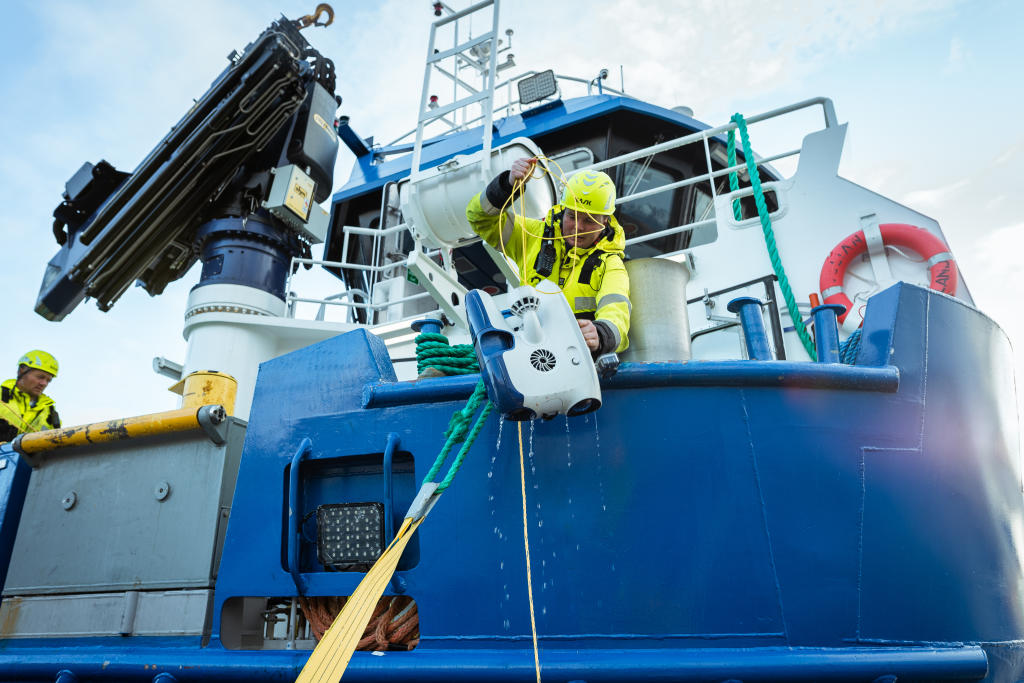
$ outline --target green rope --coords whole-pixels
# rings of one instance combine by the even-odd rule
[[[417,372],[421,373],[428,368],[435,368],[447,375],[471,374],[480,371],[473,344],[451,345],[443,334],[429,333],[422,333],[415,338],[417,346]]]
[[[476,386],[465,407],[453,415],[445,432],[446,442],[430,470],[424,479],[424,483],[432,482],[452,449],[458,443],[463,443],[444,478],[437,488],[437,494],[441,493],[450,485],[488,417],[495,407],[488,399],[482,378]],[[482,402],[484,406],[474,423],[473,417]]]
[[[456,444],[463,444],[436,490],[435,494],[439,494],[448,488],[494,407],[488,400],[484,383],[481,378],[464,407],[453,415],[444,434],[446,441],[423,481],[424,485],[434,481],[445,461]],[[451,346],[444,335],[432,333],[422,333],[416,337],[418,368],[419,373],[428,368],[435,368],[449,375],[471,374],[479,371],[474,345],[468,344]],[[484,405],[478,416],[473,420],[482,403]]]
[[[804,347],[812,360],[817,360],[815,346],[805,326],[779,255],[757,167],[751,147],[744,117],[736,112],[731,119],[736,124],[740,134],[745,159],[765,241],[771,262],[795,329]],[[730,130],[728,139],[729,167],[736,166],[735,147],[735,134]],[[733,172],[729,174],[731,191],[738,189],[738,181],[735,177],[737,173]],[[734,215],[738,221],[741,217],[738,200],[734,200],[733,205]]]

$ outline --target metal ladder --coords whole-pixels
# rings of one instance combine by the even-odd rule
[[[446,114],[455,113],[479,102],[483,112],[483,180],[491,178],[490,153],[492,141],[493,107],[495,85],[498,67],[497,58],[499,50],[498,25],[500,10],[500,0],[483,0],[464,9],[432,22],[415,134],[410,179],[414,182],[421,173],[420,167],[425,127],[440,120],[453,128],[457,127],[456,123],[445,118]],[[480,14],[493,7],[490,31],[459,43],[459,21]],[[453,102],[442,107],[430,102],[430,79],[435,70],[453,82]],[[454,23],[454,46],[446,50],[435,49],[438,29]],[[460,65],[464,65],[476,71],[483,79],[483,88],[477,89],[458,76]],[[445,59],[454,59],[454,67],[450,72],[440,65]],[[460,90],[469,94],[459,99]],[[445,10],[452,11],[441,3]]]

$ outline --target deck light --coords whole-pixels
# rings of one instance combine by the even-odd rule
[[[523,105],[544,99],[557,93],[558,89],[556,80],[553,70],[548,70],[521,80],[517,83],[520,104]]]
[[[317,508],[317,540],[318,560],[325,567],[341,571],[355,571],[366,570],[384,551],[384,505],[377,502],[365,503],[324,504]]]

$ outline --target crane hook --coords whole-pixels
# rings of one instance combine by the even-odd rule
[[[295,21],[296,26],[301,30],[311,25],[316,26],[328,26],[334,21],[334,10],[328,3],[319,3],[313,13],[301,17]],[[322,22],[319,20],[322,14],[328,15],[326,21]]]

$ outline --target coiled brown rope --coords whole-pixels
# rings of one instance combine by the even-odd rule
[[[376,605],[371,618],[356,649],[362,651],[413,650],[419,642],[419,623],[417,606],[410,596],[382,596]],[[347,597],[322,596],[324,597],[300,597],[300,605],[304,616],[310,625],[315,639],[319,642],[346,603]]]

